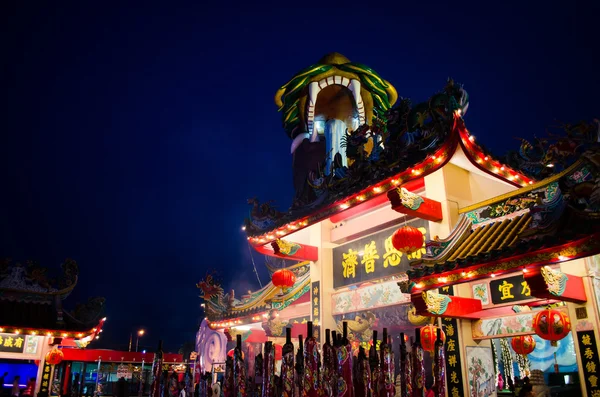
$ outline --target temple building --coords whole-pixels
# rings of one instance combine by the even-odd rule
[[[250,246],[267,257],[273,281],[261,290],[236,297],[233,292],[226,294],[212,275],[198,284],[204,299],[207,318],[198,334],[198,355],[206,371],[223,362],[233,335],[242,333],[249,362],[267,339],[281,345],[284,327],[292,327],[295,338],[307,328],[296,325],[312,320],[316,336],[323,341],[325,329],[338,330],[346,320],[354,346],[369,345],[374,330],[385,328],[394,336],[395,350],[400,332],[412,336],[424,325],[435,324],[445,332],[447,396],[495,395],[517,378],[528,376],[557,390],[577,391],[575,395],[600,395],[598,350],[600,242],[600,122],[563,125],[547,138],[521,142],[516,151],[499,158],[483,148],[467,128],[469,97],[464,88],[450,79],[426,102],[414,104],[408,99],[400,99],[393,85],[368,67],[334,52],[295,75],[276,92],[275,101],[282,115],[284,129],[291,140],[292,171],[289,176],[296,195],[288,211],[280,211],[255,199],[245,229]],[[406,250],[398,246],[403,240],[414,245],[416,230],[418,245]]]
[[[78,279],[78,267],[75,261],[68,259],[61,265],[62,275],[55,280],[51,279],[46,269],[31,262],[24,264],[15,263],[5,260],[0,265],[0,373],[8,372],[4,387],[11,387],[15,375],[20,375],[20,386],[24,389],[29,378],[36,378],[36,386],[35,395],[45,396],[66,394],[61,392],[61,388],[65,382],[64,366],[59,365],[64,357],[63,350],[84,348],[98,337],[106,320],[103,316],[104,298],[96,297],[83,304],[77,304],[70,310],[65,307],[63,303],[76,286]]]

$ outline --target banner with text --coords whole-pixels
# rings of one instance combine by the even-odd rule
[[[421,249],[411,254],[407,255],[398,251],[393,247],[391,239],[393,234],[401,225],[343,245],[333,249],[333,272],[334,288],[339,288],[345,286],[382,278],[388,276],[407,271],[411,260],[420,259],[425,253],[425,242],[429,237],[429,225],[427,220],[415,219],[406,225],[418,228],[423,235],[423,244]]]

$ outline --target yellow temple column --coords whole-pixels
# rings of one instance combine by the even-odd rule
[[[336,329],[335,321],[332,314],[331,295],[333,291],[333,246],[330,242],[330,231],[332,227],[330,220],[325,220],[311,227],[308,244],[314,246],[318,247],[319,251],[318,261],[311,263],[311,283],[313,287],[311,290],[311,317],[314,321],[318,318],[318,326],[320,326],[320,339],[324,342],[326,328],[332,329]],[[315,282],[319,282],[319,290],[316,295],[314,290]],[[314,301],[315,297],[320,300],[316,306]],[[315,308],[318,308],[318,312],[315,316]]]

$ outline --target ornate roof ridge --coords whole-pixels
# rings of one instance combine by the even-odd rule
[[[47,268],[42,267],[31,261],[27,261],[24,265],[19,262],[12,264],[10,259],[5,259],[0,265],[0,299],[4,299],[14,301],[22,301],[44,303],[51,302],[58,296],[62,301],[69,295],[76,285],[78,280],[78,267],[76,262],[71,259],[66,259],[61,265],[63,272],[62,277],[56,282],[48,278],[47,273]]]
[[[448,243],[437,252],[428,248],[428,257],[416,264],[407,272],[411,281],[418,280],[422,287],[434,288],[449,282],[469,281],[485,276],[490,272],[505,272],[516,268],[562,262],[584,256],[594,255],[600,251],[600,244],[597,240],[600,232],[600,181],[600,146],[583,154],[579,161],[558,174],[545,179],[537,184],[491,200],[484,206],[478,205],[461,215],[461,233],[455,233],[457,243],[450,247]],[[471,228],[464,228],[464,218],[468,218]],[[435,247],[436,242],[428,243]]]

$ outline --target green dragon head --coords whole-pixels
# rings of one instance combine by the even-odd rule
[[[309,137],[314,142],[319,134],[323,133],[323,123],[331,119],[343,120],[351,132],[360,126],[371,123],[373,117],[380,117],[393,106],[399,96],[392,85],[367,66],[351,62],[340,53],[331,53],[322,58],[319,62],[299,72],[287,83],[278,90],[275,96],[275,103],[283,113],[283,126],[290,138],[294,139],[292,146],[292,153],[302,140]]]

